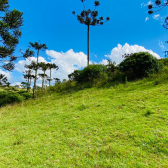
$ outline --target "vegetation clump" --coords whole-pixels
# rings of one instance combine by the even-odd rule
[[[135,53],[129,56],[130,57],[125,56],[126,59],[122,61],[119,65],[119,67],[120,71],[125,73],[132,77],[132,79],[139,78],[141,78],[147,76],[149,72],[157,72],[162,68],[161,63],[160,64],[157,58],[156,58],[151,54],[147,52],[138,52],[140,53]]]
[[[103,73],[107,72],[107,67],[104,65],[95,64],[97,65],[92,64],[94,65],[90,65],[86,67],[82,70],[76,70],[71,74],[68,75],[68,76],[71,81],[74,80],[80,83],[93,82],[94,79],[99,79]]]
[[[24,100],[26,100],[32,97],[33,96],[29,93],[25,91],[13,92],[15,91],[8,92],[10,91],[6,92],[8,91],[1,91],[0,94],[0,107],[8,104],[14,103],[18,103]]]

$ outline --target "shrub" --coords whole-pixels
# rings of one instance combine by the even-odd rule
[[[82,76],[82,70],[75,70],[74,72],[68,75],[69,80],[71,81],[75,80],[73,81],[82,82],[83,81]]]
[[[0,107],[4,105],[16,102],[22,102],[20,101],[24,100],[23,96],[20,95],[20,94],[13,92],[0,92]]]
[[[165,66],[168,66],[168,58],[164,58],[166,59],[160,59],[159,62]]]
[[[26,100],[32,97],[33,96],[29,93],[25,91],[13,92],[6,92],[2,91],[4,92],[0,92],[0,107],[4,105],[5,105],[17,102],[18,103],[24,100]]]
[[[134,79],[137,78],[141,78],[148,75],[149,72],[158,72],[161,67],[162,67],[157,58],[156,58],[152,55],[150,53],[144,52],[138,52],[140,53],[135,53],[128,57],[126,57],[126,59],[119,64],[119,67],[120,71],[128,74],[132,76],[130,77]]]
[[[30,99],[28,98],[32,98],[32,94],[28,93],[29,92],[25,92],[20,95],[23,96],[25,100]]]
[[[82,70],[75,70],[73,73],[68,75],[68,76],[71,81],[74,80],[80,83],[93,82],[94,79],[98,80],[98,78],[99,80],[102,74],[103,76],[103,73],[107,72],[107,67],[104,65],[97,64],[95,65],[90,65],[86,67]]]

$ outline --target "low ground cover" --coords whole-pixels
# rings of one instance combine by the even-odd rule
[[[70,167],[117,167],[167,167],[168,153],[168,114],[167,110],[168,98],[168,82],[166,76],[164,81],[158,79],[156,84],[156,79],[152,80],[145,79],[133,82],[129,82],[106,88],[92,88],[70,93],[55,93],[49,94],[37,100],[30,100],[14,105],[9,105],[0,109],[0,167],[4,168],[9,167],[15,168],[30,167],[59,167],[63,168]]]

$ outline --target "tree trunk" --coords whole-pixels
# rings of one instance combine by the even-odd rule
[[[42,91],[44,87],[44,75],[42,78]]]
[[[44,72],[44,82],[45,86],[44,88],[46,91],[46,84],[45,80],[46,76],[45,75],[45,70]]]
[[[28,83],[27,88],[27,92],[29,92],[29,76],[28,78]]]
[[[88,26],[87,29],[88,27],[87,34],[87,67],[89,64],[89,26],[91,25],[86,25]]]
[[[49,85],[50,87],[51,77],[51,68],[50,70],[50,78]]]
[[[36,89],[36,85],[37,75],[37,68],[36,66],[35,74],[34,87],[34,98],[37,99]],[[37,63],[38,65],[38,61],[39,51],[38,49],[37,56]]]
[[[45,87],[45,91],[46,91],[47,83],[47,77],[46,75]]]

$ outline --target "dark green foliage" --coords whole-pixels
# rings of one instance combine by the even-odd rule
[[[137,78],[141,78],[145,76],[147,76],[148,73],[152,71],[153,72],[158,72],[161,67],[161,66],[157,58],[156,58],[150,54],[146,52],[138,52],[140,53],[135,53],[128,57],[123,61],[119,64],[119,67],[120,71],[125,73],[131,75],[133,79]]]
[[[80,83],[93,82],[94,79],[99,79],[103,73],[107,72],[107,67],[105,65],[101,65],[97,64],[95,65],[90,65],[86,67],[82,70],[76,70],[71,74],[68,75],[68,76],[70,80],[74,80]]]
[[[23,92],[19,91],[18,93],[22,96],[23,96],[24,100],[26,100],[32,98],[32,94],[31,94],[26,91],[21,91]]]
[[[0,92],[0,107],[4,105],[5,105],[16,102],[20,102],[24,99],[23,98],[20,94],[13,92]]]
[[[48,91],[52,91],[60,93],[61,92],[71,92],[76,89],[77,89],[76,82],[68,80],[68,81],[61,83],[60,81],[58,82],[53,86],[48,87]]]
[[[22,18],[23,13],[15,9],[10,11],[11,10],[8,10],[9,7],[8,0],[1,0],[0,3],[0,9],[1,13],[0,20],[0,35],[1,39],[0,52],[0,63],[1,61],[0,67],[10,71],[13,69],[14,69],[14,65],[13,61],[17,60],[16,59],[16,58],[13,54],[17,45],[19,42],[19,38],[20,38],[22,33],[20,29],[23,23],[23,16]]]
[[[101,65],[97,64],[98,65],[90,65],[86,67],[82,70],[83,82],[93,81],[93,79],[99,79],[103,73],[107,72],[107,67],[105,65]]]
[[[166,59],[160,59],[159,62],[165,66],[168,66],[168,58],[164,58]]]
[[[71,81],[75,80],[74,81],[82,82],[83,78],[82,80],[82,71],[80,70],[75,70],[74,72],[68,75],[69,80]]]
[[[0,74],[0,86],[3,85],[5,85],[7,82],[7,78],[4,74]]]
[[[2,91],[4,92],[0,92],[0,107],[8,104],[14,103],[18,103],[24,100],[26,100],[32,97],[33,96],[29,93],[25,91],[13,92],[14,91],[10,92],[8,92]]]

